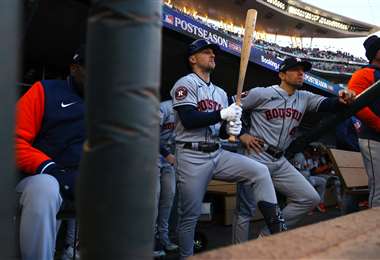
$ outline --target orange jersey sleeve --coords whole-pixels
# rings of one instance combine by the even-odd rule
[[[19,170],[28,174],[35,174],[37,168],[45,161],[51,159],[41,151],[33,147],[33,143],[40,130],[44,113],[45,94],[41,82],[37,82],[18,100],[16,107],[16,162]]]
[[[356,93],[356,96],[362,92],[375,82],[374,75],[374,69],[370,68],[364,68],[355,72],[352,76],[348,84],[348,88]],[[380,133],[380,118],[375,114],[367,107],[365,107],[356,114],[360,120],[364,122],[370,128],[379,133]]]

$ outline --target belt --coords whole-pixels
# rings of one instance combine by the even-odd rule
[[[277,159],[279,159],[284,155],[284,151],[274,146],[270,145],[264,145],[265,152],[273,157]]]
[[[199,151],[207,153],[211,153],[219,149],[220,148],[220,144],[219,143],[215,143],[197,142],[177,142],[184,145],[182,147],[186,149],[190,149],[192,150]]]

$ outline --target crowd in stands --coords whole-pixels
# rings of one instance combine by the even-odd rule
[[[360,65],[355,65],[349,64],[351,65],[345,64],[332,63],[322,62],[310,62],[313,64],[313,68],[318,70],[327,71],[331,71],[341,73],[347,73],[351,74],[362,67],[358,66]]]
[[[342,73],[351,74],[357,70],[363,65],[367,63],[367,61],[360,57],[356,57],[347,52],[337,51],[323,50],[319,48],[292,47],[288,46],[284,47],[261,39],[255,41],[255,46],[266,51],[266,53],[274,57],[281,57],[292,56],[307,59],[313,63],[313,68],[327,72]],[[241,41],[243,36],[242,34],[230,31],[225,28],[219,27],[216,24],[208,22],[199,16],[193,16],[182,11],[182,10],[171,5],[171,8],[189,17],[198,21],[215,30],[228,35],[236,40]],[[353,63],[359,63],[357,64],[351,64]]]
[[[354,57],[353,55],[346,52],[336,51],[322,50],[318,48],[301,48],[295,47],[297,48],[289,47],[280,47],[282,51],[296,55],[303,58],[311,58],[309,57],[327,60],[331,60],[345,62],[350,62],[366,63],[365,59]]]
[[[263,40],[257,40],[255,43],[257,47],[262,48],[265,52],[273,57],[278,57],[283,58],[287,56],[302,57],[300,58],[308,59],[313,65],[313,69],[331,72],[352,74],[352,73],[361,68],[361,65],[365,64],[365,59],[355,57],[348,53],[338,51],[336,52],[321,50],[318,48],[304,48],[282,47],[277,44],[268,42]],[[353,62],[358,64],[350,64]]]

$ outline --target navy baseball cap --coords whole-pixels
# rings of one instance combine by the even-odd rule
[[[71,63],[74,64],[84,65],[85,63],[85,57],[86,47],[85,45],[81,45],[75,52],[72,59]]]
[[[371,63],[376,56],[376,54],[380,48],[380,38],[375,35],[371,36],[364,41],[363,45],[365,48],[366,52],[365,54],[367,58]]]
[[[188,57],[207,48],[209,48],[215,51],[215,52],[221,49],[220,48],[217,44],[215,44],[210,42],[210,41],[203,39],[199,39],[194,41],[188,46]]]
[[[305,72],[310,70],[312,66],[312,65],[310,62],[306,61],[304,61],[299,58],[289,57],[291,58],[287,58],[280,64],[279,71],[280,72],[284,72],[290,69],[298,66],[302,66]]]

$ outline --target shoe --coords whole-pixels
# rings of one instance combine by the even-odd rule
[[[320,203],[317,207],[318,211],[322,213],[325,213],[326,211],[326,207],[324,203]]]
[[[172,252],[170,251],[174,251],[178,249],[178,245],[177,245],[173,243],[170,242],[165,245],[164,246],[165,251]]]
[[[153,252],[153,257],[156,258],[164,257],[166,254],[164,250],[156,250],[154,251]]]
[[[61,260],[72,260],[74,255],[74,249],[71,245],[67,246],[63,253],[61,257]],[[79,250],[77,248],[75,254],[75,259],[77,260],[81,259],[80,258]]]

